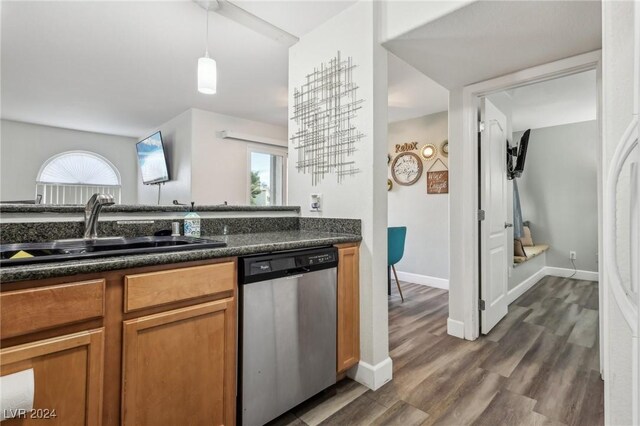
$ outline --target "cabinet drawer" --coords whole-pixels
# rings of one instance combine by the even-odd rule
[[[234,261],[216,264],[132,275],[125,276],[125,312],[176,302],[233,290],[236,278],[236,267]]]
[[[0,304],[2,308],[0,312],[0,332],[2,339],[20,335],[104,316],[104,303],[105,279],[95,280],[43,287],[12,291],[0,293]]]

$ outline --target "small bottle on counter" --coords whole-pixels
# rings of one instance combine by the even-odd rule
[[[201,221],[200,217],[194,210],[194,202],[191,202],[191,208],[189,213],[185,216],[184,223],[184,235],[194,237],[200,237],[201,231]]]

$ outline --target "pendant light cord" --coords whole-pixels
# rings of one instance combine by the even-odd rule
[[[209,10],[207,7],[206,12],[206,30],[205,49],[205,57],[209,57],[208,49],[209,31]]]

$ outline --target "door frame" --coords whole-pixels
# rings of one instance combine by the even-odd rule
[[[479,311],[480,260],[478,216],[477,216],[479,193],[477,140],[478,136],[478,110],[480,98],[499,92],[578,73],[590,70],[596,70],[597,97],[597,121],[599,130],[597,175],[598,213],[598,251],[602,254],[602,190],[604,180],[602,174],[602,153],[603,149],[601,121],[602,75],[602,50],[590,52],[519,71],[500,77],[466,86],[460,89],[462,104],[457,105],[459,113],[456,117],[450,117],[450,133],[461,131],[458,135],[450,135],[450,139],[459,138],[461,149],[456,151],[460,157],[456,164],[460,169],[457,176],[457,188],[465,193],[460,195],[459,204],[450,210],[451,226],[462,225],[456,234],[457,243],[452,237],[451,246],[451,258],[461,257],[471,261],[462,261],[457,264],[462,281],[460,285],[460,294],[450,296],[450,312],[462,307],[463,324],[450,318],[448,326],[449,334],[470,340],[474,340],[480,336]],[[599,282],[603,284],[603,269],[601,261],[598,268]],[[599,305],[603,307],[603,286],[599,285]],[[602,315],[600,315],[600,327],[601,337],[603,330]],[[456,296],[459,300],[452,302],[452,296]],[[600,340],[601,349],[606,336]],[[450,103],[450,111],[457,109]]]

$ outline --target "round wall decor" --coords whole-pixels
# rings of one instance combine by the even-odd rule
[[[444,141],[443,141],[440,147],[440,150],[442,154],[444,157],[448,157],[448,139]]]
[[[424,160],[429,160],[434,159],[437,153],[437,149],[435,145],[433,144],[426,144],[421,148],[420,153]]]
[[[391,191],[393,187],[393,181],[390,179],[388,179],[387,182],[388,191]]]
[[[422,161],[417,154],[410,152],[406,152],[397,156],[393,161],[391,168],[392,177],[398,185],[408,186],[413,185],[421,177],[423,170],[423,166]]]

